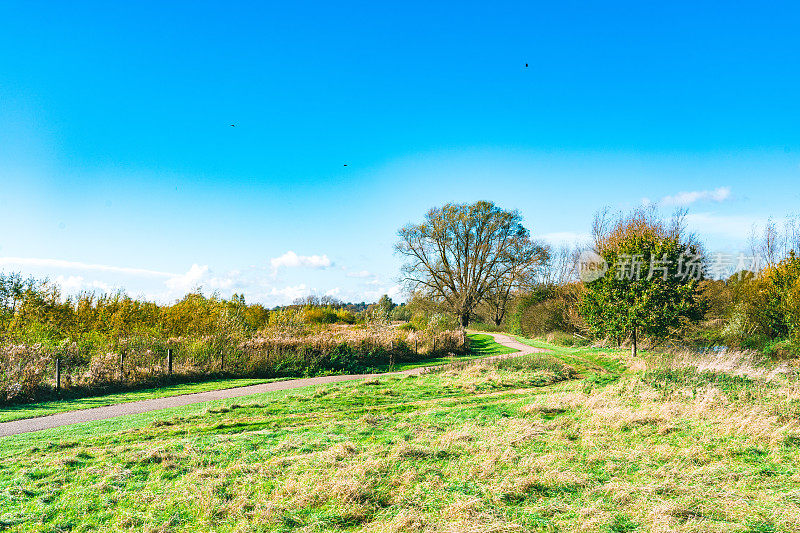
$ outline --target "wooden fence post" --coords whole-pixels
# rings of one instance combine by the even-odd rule
[[[221,350],[220,353],[221,360],[220,367],[220,372],[224,372],[224,350]]]
[[[125,354],[125,350],[120,351],[120,382],[124,382],[124,366]]]
[[[61,358],[57,356],[56,361],[56,390],[60,395],[61,383]]]
[[[173,349],[168,347],[167,352],[167,359],[168,375],[172,376],[173,368]]]

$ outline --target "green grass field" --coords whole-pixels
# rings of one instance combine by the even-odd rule
[[[33,403],[11,405],[0,407],[0,422],[4,422],[53,414],[70,411],[150,399],[166,397],[259,384],[275,380],[259,379],[216,379],[194,383],[184,383],[144,389],[133,391],[126,391],[96,396],[73,398]]]
[[[792,532],[800,525],[800,392],[793,379],[756,377],[761,369],[741,366],[752,377],[704,370],[708,361],[667,359],[630,362],[617,353],[585,349],[564,349],[409,378],[396,376],[210,403],[5,438],[0,449],[0,528],[13,531],[576,531]]]
[[[444,365],[456,363],[465,363],[487,357],[510,354],[518,350],[501,345],[496,342],[490,335],[479,333],[471,333],[467,335],[470,343],[470,349],[468,353],[449,357],[430,358],[415,362],[396,365],[392,367],[386,367],[378,369],[385,372],[409,370],[410,369],[422,367]]]
[[[101,395],[5,406],[0,407],[0,423],[76,410],[86,409],[136,401],[253,385],[273,381],[269,379],[214,379],[195,383],[181,383],[159,387]],[[470,350],[469,354],[450,357],[429,358],[412,363],[406,363],[379,369],[384,372],[401,371],[424,366],[441,365],[456,362],[462,362],[489,356],[511,353],[516,350],[497,344],[490,335],[480,334],[470,334]]]

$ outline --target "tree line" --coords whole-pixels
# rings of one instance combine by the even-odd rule
[[[737,265],[733,272],[722,276],[698,237],[685,229],[686,211],[681,209],[665,221],[653,207],[642,207],[627,213],[598,212],[593,222],[591,244],[585,249],[556,248],[532,239],[518,212],[502,209],[489,201],[470,204],[449,204],[429,210],[422,222],[401,227],[396,250],[404,260],[403,279],[413,296],[408,307],[446,310],[464,327],[477,319],[483,326],[534,336],[551,333],[618,344],[628,343],[635,355],[643,337],[649,344],[667,341],[699,346],[728,345],[780,353],[800,353],[800,225],[791,219],[782,230],[771,220],[761,234],[753,233],[750,239],[750,257],[758,261]]]

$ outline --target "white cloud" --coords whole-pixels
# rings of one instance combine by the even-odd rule
[[[194,288],[199,285],[201,281],[208,274],[209,268],[207,265],[201,266],[194,264],[184,275],[174,275],[165,281],[165,285],[171,290],[181,292],[185,292]]]
[[[55,283],[59,285],[62,290],[67,293],[72,293],[80,291],[83,286],[84,282],[84,278],[80,276],[70,276],[66,277],[61,274],[54,279]]]
[[[387,295],[394,300],[398,298],[402,295],[402,290],[403,290],[401,285],[394,285],[387,291]]]
[[[72,294],[85,290],[94,290],[96,289],[105,292],[111,291],[111,286],[108,284],[98,280],[87,281],[81,276],[67,276],[59,275],[52,280],[62,289],[63,293]]]
[[[374,273],[366,270],[358,271],[326,271],[325,280],[307,277],[292,280],[285,286],[280,286],[257,265],[216,273],[209,265],[193,264],[183,273],[179,273],[51,259],[0,257],[0,270],[5,265],[36,276],[48,277],[60,286],[64,295],[76,294],[84,290],[109,292],[120,288],[132,294],[163,303],[172,301],[197,288],[201,288],[206,292],[218,291],[223,297],[229,297],[234,292],[243,293],[249,302],[259,302],[269,305],[281,305],[291,303],[294,299],[312,294],[333,296],[349,301],[372,301],[387,293],[394,298],[399,297],[400,291]],[[292,251],[271,260],[272,269],[299,267],[323,269],[334,265],[326,255],[299,256]],[[313,288],[319,283],[323,288]]]
[[[8,257],[0,257],[0,265],[69,269],[88,271],[96,271],[134,275],[160,277],[171,277],[175,274],[145,269],[125,267],[69,261],[56,259],[34,258]]]
[[[403,288],[401,285],[397,284],[389,287],[383,286],[363,293],[364,300],[370,303],[370,301],[374,302],[384,295],[388,295],[393,301],[397,302],[404,299]]]
[[[325,254],[321,255],[301,256],[290,250],[278,257],[269,260],[275,274],[279,268],[290,268],[303,267],[319,269],[330,267],[332,263],[330,259]]]
[[[184,274],[177,274],[146,269],[121,267],[53,259],[6,257],[1,257],[0,266],[6,265],[17,267],[51,270],[79,270],[82,275],[68,275],[60,274],[51,279],[59,285],[65,294],[72,294],[85,290],[98,290],[106,292],[112,290],[113,286],[105,281],[91,278],[93,274],[160,278],[164,278],[163,285],[168,290],[159,294],[157,299],[165,300],[182,295],[199,286],[214,290],[225,290],[233,287],[241,273],[233,271],[226,276],[220,277],[213,276],[208,266],[195,264]]]
[[[295,299],[309,294],[310,292],[306,285],[301,283],[301,284],[294,286],[289,286],[278,289],[274,287],[270,290],[269,294],[273,296],[280,296],[286,301],[291,301]]]
[[[665,197],[660,200],[659,204],[670,206],[686,206],[699,201],[711,201],[719,203],[727,200],[731,198],[731,191],[730,187],[720,187],[713,190],[682,192],[675,195]],[[650,202],[646,198],[642,200],[647,206]]]

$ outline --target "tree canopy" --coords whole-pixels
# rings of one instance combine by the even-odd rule
[[[404,280],[412,291],[419,291],[442,302],[446,308],[457,316],[462,326],[469,325],[471,312],[491,292],[521,277],[527,265],[533,265],[537,256],[537,246],[531,241],[529,232],[522,224],[522,219],[518,212],[504,210],[490,202],[481,201],[471,204],[449,204],[429,210],[422,223],[407,225],[399,230],[399,240],[395,250],[406,259],[403,268]]]
[[[582,305],[582,313],[593,334],[610,337],[631,336],[633,355],[637,350],[637,338],[640,332],[655,337],[663,337],[686,321],[702,318],[702,307],[697,294],[698,283],[704,277],[704,265],[701,251],[684,232],[680,213],[668,224],[663,222],[653,210],[639,209],[626,216],[622,216],[610,221],[602,214],[596,219],[594,232],[595,250],[607,264],[608,268],[604,275],[587,283]]]

